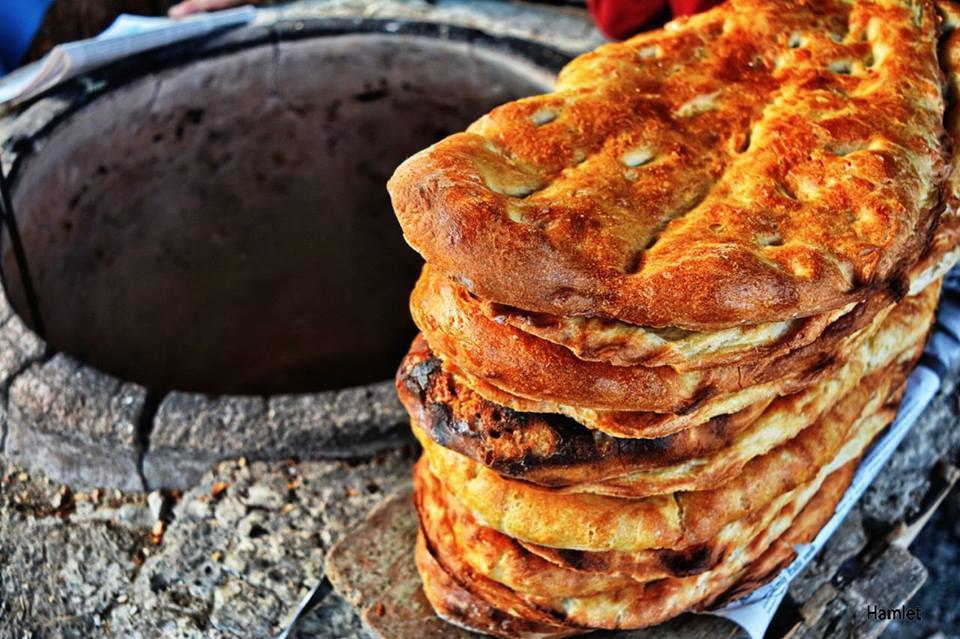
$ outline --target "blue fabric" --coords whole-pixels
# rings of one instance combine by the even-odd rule
[[[29,47],[41,25],[46,12],[53,0],[0,0],[0,76],[16,68],[19,64]]]

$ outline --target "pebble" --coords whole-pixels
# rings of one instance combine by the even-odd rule
[[[249,488],[244,504],[248,507],[271,509],[275,509],[281,507],[285,501],[284,496],[271,486],[258,484]]]
[[[147,503],[149,507],[152,519],[155,521],[160,520],[165,501],[164,495],[158,491],[151,491],[147,497]]]

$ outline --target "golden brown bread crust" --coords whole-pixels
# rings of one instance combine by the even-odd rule
[[[517,585],[530,586],[525,592],[557,596],[582,596],[636,584],[636,579],[625,575],[610,575],[561,568],[526,550],[515,540],[489,528],[481,526],[443,487],[441,482],[434,476],[425,460],[421,459],[414,467],[414,499],[421,527],[431,545],[441,543],[455,551],[443,562],[451,567],[456,566],[455,572],[462,574],[468,571],[517,589]],[[668,574],[661,571],[652,574],[652,579]]]
[[[584,629],[554,624],[545,624],[529,621],[498,610],[459,585],[437,562],[428,548],[422,532],[417,535],[415,558],[417,568],[423,582],[424,593],[437,615],[451,624],[470,630],[506,639],[547,639],[571,636],[585,633]]]
[[[695,609],[702,610],[713,607],[746,595],[769,581],[796,557],[796,546],[810,543],[833,515],[837,505],[853,479],[860,458],[857,458],[831,474],[825,481],[822,488],[810,501],[784,534],[773,543],[760,557],[737,574],[734,584],[724,591],[704,599]]]
[[[808,483],[779,497],[763,508],[738,521],[732,522],[707,542],[681,550],[649,549],[627,553],[579,551],[544,547],[518,541],[482,525],[449,493],[432,473],[426,460],[421,459],[414,468],[414,497],[419,519],[427,538],[456,549],[443,561],[459,574],[469,570],[522,593],[555,597],[584,596],[668,577],[685,577],[704,573],[714,568],[724,557],[766,530],[789,504],[800,510],[819,489],[822,478]]]
[[[561,317],[529,312],[482,300],[479,306],[489,318],[498,323],[506,323],[527,333],[569,349],[580,359],[610,363],[619,366],[669,366],[680,372],[709,368],[721,365],[746,364],[760,360],[777,358],[813,342],[831,325],[855,308],[855,304],[830,312],[794,320],[737,326],[710,332],[696,332],[673,328],[653,329],[596,317]],[[955,152],[950,159],[951,170],[944,194],[945,205],[932,239],[925,252],[911,266],[907,277],[910,295],[916,295],[947,272],[960,258],[960,156]],[[953,148],[960,148],[960,119],[957,108],[950,107],[947,120]],[[953,33],[945,52],[959,59],[960,34]],[[948,75],[951,94],[956,94],[960,85],[960,76],[950,71]],[[846,321],[851,329],[864,325],[870,318],[860,311],[855,322]],[[872,293],[873,298],[888,299],[893,295]]]
[[[722,365],[740,365],[783,356],[814,341],[829,327],[857,306],[853,304],[838,310],[795,320],[733,327],[714,332],[700,333],[671,328],[650,329],[593,317],[560,317],[531,313],[491,303],[482,303],[481,308],[495,322],[509,324],[529,334],[566,347],[580,359],[609,363],[619,366],[669,366],[680,372],[710,368]],[[951,174],[946,206],[927,251],[913,264],[908,278],[910,295],[917,295],[932,282],[945,274],[960,259],[960,169]],[[860,311],[854,322],[846,321],[851,330],[863,326],[870,318]],[[887,293],[881,299],[893,297]]]
[[[848,311],[850,307],[794,320],[736,326],[712,332],[686,331],[674,328],[654,329],[597,317],[564,317],[526,311],[486,301],[482,306],[487,316],[499,322],[506,322],[526,332],[568,348],[581,359],[604,361],[617,365],[671,366],[679,371],[694,370],[724,364],[740,364],[777,357],[811,342],[829,325]],[[919,293],[936,279],[943,276],[960,257],[960,153],[950,153],[949,172],[943,195],[944,206],[931,241],[924,252],[911,266],[907,274],[910,295]],[[957,106],[960,95],[960,76],[955,70],[960,67],[960,35],[955,31],[960,23],[960,8],[950,3],[939,3],[938,8],[944,16],[941,61],[946,78],[946,91],[950,105],[945,116],[946,146],[954,150],[960,148],[960,110]]]
[[[425,582],[428,597],[438,610],[446,610],[449,605],[444,599],[453,591],[462,610],[485,610],[484,605],[516,620],[551,619],[555,629],[578,627],[625,629],[651,626],[690,609],[701,609],[734,592],[740,594],[758,586],[772,575],[772,566],[781,566],[793,557],[793,545],[808,542],[831,516],[837,503],[852,478],[856,461],[843,466],[825,478],[819,491],[796,513],[797,504],[787,504],[769,528],[751,540],[710,571],[689,577],[663,579],[580,597],[547,597],[519,593],[475,572],[459,560],[449,534],[430,539],[430,528],[424,527],[418,539],[417,563]],[[458,624],[484,631],[488,624],[474,624],[468,614],[457,616]],[[456,586],[456,591],[437,589],[434,584],[438,570],[446,574],[446,587]],[[466,601],[474,606],[461,605]]]
[[[850,462],[827,478],[822,489],[810,501],[788,530],[754,561],[737,575],[736,582],[726,590],[706,598],[696,609],[701,610],[722,605],[746,595],[773,579],[782,569],[787,567],[796,557],[796,547],[812,542],[823,527],[834,514],[836,507],[852,480],[860,460],[858,458]]]
[[[560,393],[568,380],[577,378],[564,368],[557,368],[549,375],[525,357],[526,349],[514,349],[514,353],[500,353],[496,361],[506,360],[512,367],[503,375],[490,377],[488,381],[468,372],[448,355],[436,353],[443,361],[443,367],[483,398],[514,410],[527,413],[556,413],[565,415],[584,425],[614,437],[635,438],[653,438],[662,437],[703,424],[717,416],[734,414],[779,396],[803,390],[834,371],[859,352],[883,322],[894,321],[888,317],[895,305],[875,309],[885,298],[877,296],[829,327],[822,337],[834,344],[832,352],[828,343],[811,344],[766,365],[729,370],[725,374],[728,380],[736,374],[737,388],[728,393],[718,393],[709,388],[682,412],[662,413],[647,411],[588,408],[545,398],[524,397],[497,387],[506,382],[523,386],[548,387]],[[939,279],[914,295],[905,299],[904,310],[898,311],[896,321],[905,326],[904,339],[910,339],[911,330],[924,330],[924,325],[914,325],[913,317],[931,313],[938,300]],[[469,369],[483,371],[482,362],[475,353],[485,354],[482,349],[470,349],[470,342],[461,340],[452,342],[455,349],[467,350]],[[765,370],[774,373],[768,382],[751,384],[750,377]],[[490,347],[504,351],[524,342],[519,338],[511,342],[493,342]],[[456,325],[463,335],[477,337],[463,327],[472,327],[462,315]],[[576,366],[578,360],[565,357],[553,361],[558,366]],[[807,375],[789,373],[802,367],[805,362],[810,365]],[[607,391],[617,387],[610,379],[601,379]],[[480,334],[488,338],[497,336],[495,332],[484,329]],[[686,379],[697,379],[701,371],[686,375]],[[590,370],[606,370],[597,362]],[[856,330],[867,319],[870,325]],[[652,369],[645,374],[656,375],[657,369]],[[441,345],[445,344],[446,337],[440,336]],[[786,376],[776,376],[782,370]]]
[[[625,499],[598,495],[561,493],[503,477],[469,459],[432,442],[417,428],[413,428],[434,473],[441,478],[446,488],[485,525],[524,542],[567,549],[628,552],[648,548],[681,549],[707,541],[730,522],[746,516],[811,479],[833,460],[846,460],[859,455],[876,433],[894,417],[896,404],[878,408],[888,399],[888,394],[873,393],[865,409],[858,393],[853,393],[815,423],[790,440],[746,463],[739,474],[715,488],[635,499]],[[886,382],[899,400],[897,378],[905,377],[914,362],[906,360]],[[909,345],[908,350],[919,356],[921,345]],[[930,317],[917,318],[929,326]]]
[[[944,189],[944,210],[940,217],[933,239],[926,252],[911,269],[911,293],[918,291],[929,281],[943,276],[960,258],[960,72],[960,34],[957,30],[960,25],[960,6],[955,2],[939,1],[936,5],[943,19],[942,31],[941,62],[946,78],[946,93],[949,105],[946,113],[945,127],[948,134],[947,145],[951,150],[950,171]]]
[[[614,318],[643,326],[705,330],[816,315],[865,298],[869,291],[899,286],[910,263],[926,248],[937,221],[944,173],[942,79],[937,58],[938,18],[929,0],[908,3],[732,0],[718,8],[579,57],[560,74],[556,92],[503,105],[471,126],[405,161],[388,184],[407,241],[443,274],[457,279],[482,298],[534,312]]]
[[[731,485],[747,465],[774,451],[783,455],[788,448],[801,452],[798,459],[795,452],[781,459],[776,466],[775,474],[786,474],[788,468],[796,468],[798,476],[803,476],[802,467],[823,465],[840,449],[857,417],[868,407],[867,415],[873,411],[872,403],[887,397],[891,386],[905,379],[923,350],[924,340],[919,340],[885,366],[862,378],[852,375],[850,380],[830,380],[836,391],[820,394],[802,393],[777,400],[750,428],[725,447],[711,454],[685,462],[647,470],[635,470],[620,476],[578,484],[564,488],[565,492],[601,494],[634,498],[669,492],[686,492],[689,496],[719,486]]]
[[[640,327],[614,320],[592,317],[561,317],[529,312],[493,303],[484,303],[482,307],[486,315],[495,321],[507,323],[529,334],[566,347],[582,360],[607,362],[619,366],[669,366],[680,372],[724,365],[742,364],[778,357],[811,343],[830,325],[853,308],[854,303],[838,310],[793,320],[735,327],[706,333],[693,332],[675,328],[655,329]]]
[[[470,375],[509,394],[556,406],[554,412],[562,412],[562,406],[623,412],[691,413],[714,397],[721,397],[745,388],[770,383],[778,395],[794,392],[810,385],[842,363],[845,356],[867,332],[859,327],[865,323],[876,326],[882,318],[881,309],[889,308],[889,301],[882,295],[868,300],[832,324],[815,342],[778,358],[741,366],[726,366],[680,373],[669,367],[620,366],[580,360],[569,350],[490,319],[480,311],[478,302],[464,288],[439,274],[426,264],[411,297],[410,306],[413,319],[435,354]],[[640,417],[641,422],[634,434],[602,430],[616,436],[660,436],[670,432],[637,432],[647,424],[646,418]]]
[[[801,391],[807,386],[799,383],[783,384],[770,383],[747,387],[731,395],[713,397],[698,404],[690,411],[682,413],[659,413],[647,411],[626,411],[586,409],[547,401],[539,401],[510,394],[494,386],[465,373],[449,362],[443,362],[442,366],[480,396],[496,404],[524,413],[561,414],[588,428],[601,432],[611,437],[631,439],[659,439],[704,425],[716,418],[739,420],[744,417],[748,418],[756,406],[763,405],[782,395]]]

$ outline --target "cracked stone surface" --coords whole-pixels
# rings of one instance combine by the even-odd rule
[[[0,637],[44,636],[71,637],[255,637],[276,635],[290,619],[302,598],[322,576],[324,553],[394,486],[407,481],[413,452],[407,449],[379,454],[364,462],[325,461],[301,463],[231,461],[218,464],[192,490],[145,495],[98,489],[75,492],[39,474],[24,471],[0,456]],[[360,624],[350,608],[332,594],[302,622],[300,637],[355,637]]]
[[[0,388],[6,388],[12,378],[22,370],[25,366],[41,357],[45,349],[45,344],[20,318],[13,310],[7,301],[5,295],[0,294]]]
[[[144,489],[138,466],[141,447],[138,437],[138,422],[146,397],[146,390],[138,385],[123,382],[82,365],[68,356],[59,353],[47,362],[35,363],[13,380],[8,394],[6,454],[76,487],[112,486],[127,490]]]
[[[43,476],[26,472],[0,456],[0,637],[39,636],[88,637],[102,632],[115,599],[122,593],[138,570],[138,561],[149,544],[150,522],[140,497],[99,490],[75,493]]]
[[[371,386],[304,395],[285,395],[268,397],[215,397],[184,393],[170,393],[161,401],[150,438],[150,447],[144,458],[144,474],[149,487],[184,488],[193,485],[211,463],[225,458],[244,456],[254,459],[291,457],[305,459],[366,456],[410,440],[407,425],[407,416],[396,397],[392,381]]]
[[[940,459],[957,461],[960,456],[960,396],[957,392],[957,374],[946,380],[938,396],[916,422],[908,436],[908,441],[897,450],[888,462],[886,468],[864,495],[861,502],[865,517],[874,522],[887,525],[914,514],[930,486],[930,471]]]

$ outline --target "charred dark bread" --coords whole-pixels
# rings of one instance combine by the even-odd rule
[[[700,425],[658,438],[616,438],[586,427],[566,416],[547,413],[518,412],[485,399],[447,370],[430,351],[422,337],[417,337],[400,367],[397,377],[398,394],[413,420],[432,440],[445,447],[463,454],[502,474],[546,486],[560,487],[583,481],[593,481],[624,474],[630,470],[651,468],[708,454],[728,444],[758,417],[769,402],[756,404],[734,414],[718,416]]]

